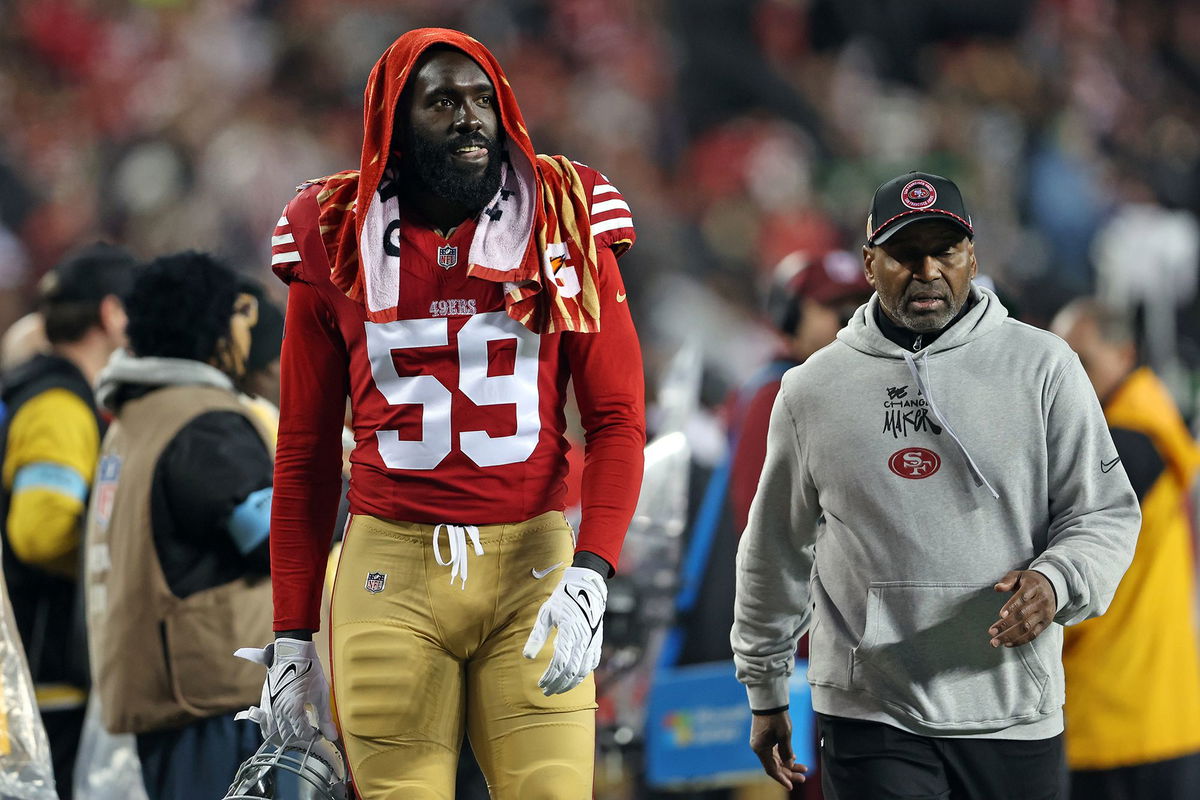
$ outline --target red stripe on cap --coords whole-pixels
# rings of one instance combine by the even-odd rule
[[[956,220],[966,228],[971,235],[973,235],[973,228],[969,221],[952,212],[940,209],[932,208],[934,209],[922,209],[907,211],[894,216],[878,226],[874,230],[868,238],[868,242],[873,241],[878,234],[891,223],[898,219],[917,214],[941,214],[951,217]]]

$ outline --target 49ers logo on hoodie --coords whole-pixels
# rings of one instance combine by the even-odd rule
[[[916,480],[926,478],[937,472],[940,467],[941,460],[937,453],[923,447],[909,447],[897,451],[890,456],[888,463],[889,469],[895,474],[903,478]]]

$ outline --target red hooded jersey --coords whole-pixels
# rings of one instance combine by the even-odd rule
[[[402,215],[400,235],[402,285],[399,320],[383,323],[368,322],[365,307],[334,286],[318,225],[320,182],[306,187],[285,209],[274,235],[273,264],[290,287],[281,365],[282,388],[272,521],[272,570],[276,599],[276,630],[318,627],[320,588],[340,492],[341,432],[347,395],[350,399],[354,435],[349,500],[352,513],[426,523],[482,524],[520,521],[564,506],[567,474],[564,405],[571,378],[586,435],[582,521],[577,548],[597,553],[614,566],[639,493],[644,441],[643,385],[640,353],[613,247],[623,250],[632,237],[632,219],[618,191],[594,169],[576,166],[593,198],[593,229],[599,255],[600,332],[535,334],[506,314],[502,284],[466,275],[463,265],[475,224],[468,220],[446,238]]]
[[[503,285],[466,275],[463,265],[475,222],[461,224],[448,239],[409,218],[401,217],[402,283],[399,320],[385,323],[368,322],[365,308],[332,285],[317,223],[319,183],[305,188],[285,209],[274,235],[273,262],[290,287],[281,365],[281,405],[272,520],[272,571],[276,589],[276,629],[316,628],[320,582],[340,492],[341,431],[347,395],[350,399],[355,446],[351,456],[350,512],[410,522],[480,524],[520,521],[565,506],[567,472],[564,407],[571,378],[586,437],[582,520],[577,548],[597,553],[614,566],[638,495],[644,442],[643,386],[640,353],[613,247],[623,248],[633,233],[628,208],[614,187],[596,171],[576,165],[592,195],[599,265],[602,330],[595,333],[534,334],[504,312]]]
[[[348,396],[354,436],[349,497],[351,513],[411,522],[467,524],[518,522],[564,506],[567,465],[564,410],[568,381],[572,381],[586,436],[579,549],[595,553],[615,565],[639,493],[644,437],[642,366],[616,258],[635,242],[630,208],[610,182],[593,169],[560,158],[536,157],[511,87],[495,59],[479,42],[457,31],[421,29],[402,35],[380,58],[368,81],[364,99],[364,141],[360,169],[307,184],[285,209],[273,238],[272,267],[290,287],[281,365],[281,401],[272,515],[271,550],[276,630],[317,628],[322,581],[340,490],[342,424]],[[391,131],[397,103],[422,51],[447,44],[469,55],[489,76],[504,133],[508,182],[479,217],[462,223],[448,238],[407,216],[381,184],[387,164],[401,157]]]

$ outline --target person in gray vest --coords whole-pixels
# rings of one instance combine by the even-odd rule
[[[265,638],[271,633],[268,539],[273,464],[267,435],[238,396],[233,382],[243,374],[258,305],[230,270],[205,253],[188,252],[157,258],[139,273],[127,302],[130,353],[117,353],[99,377],[98,400],[117,417],[104,438],[88,519],[87,610],[93,681],[101,703],[103,724],[112,733],[134,733],[149,800],[209,800],[223,793],[229,776],[259,745],[257,728],[234,723],[234,713],[259,698],[261,670],[230,655],[240,642]]]

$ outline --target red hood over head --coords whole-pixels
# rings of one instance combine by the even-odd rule
[[[357,196],[357,207],[360,211],[356,226],[360,236],[367,208],[380,183],[392,149],[393,126],[400,97],[421,55],[433,45],[449,46],[462,51],[482,68],[495,88],[500,120],[507,138],[506,147],[520,151],[529,165],[536,164],[535,154],[513,91],[499,63],[485,46],[465,33],[446,28],[421,28],[404,33],[387,49],[376,63],[369,77],[364,96],[364,136]]]

